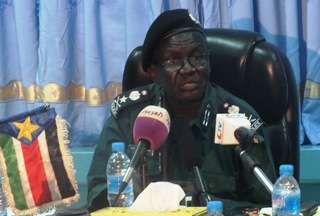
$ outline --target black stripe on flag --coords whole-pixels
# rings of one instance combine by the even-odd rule
[[[76,193],[74,188],[67,174],[66,169],[64,165],[58,138],[56,122],[56,119],[52,119],[54,120],[47,126],[45,130],[46,132],[46,138],[48,145],[48,149],[52,165],[56,178],[60,193],[62,197],[63,198],[67,198],[75,195]]]

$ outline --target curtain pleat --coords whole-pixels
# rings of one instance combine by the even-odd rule
[[[302,82],[304,87],[303,95],[302,110],[302,124],[305,134],[311,143],[315,144],[320,142],[320,114],[320,64],[320,29],[318,28],[319,24],[320,14],[319,12],[320,8],[320,1],[311,0],[307,1],[306,10],[306,29],[305,33],[306,49],[306,65],[307,65],[305,78]]]
[[[261,32],[268,41],[281,48],[288,57],[293,67],[297,83],[300,89],[302,110],[301,121],[301,143],[320,144],[320,107],[320,72],[320,56],[319,45],[320,30],[317,29],[320,11],[319,1],[293,0],[289,1],[269,0],[155,0],[136,1],[114,0],[1,0],[0,5],[0,116],[5,117],[26,111],[42,105],[47,102],[56,108],[57,113],[68,121],[70,132],[69,137],[71,146],[90,146],[95,145],[103,125],[109,114],[110,105],[114,97],[121,93],[122,74],[127,57],[135,47],[142,44],[148,28],[155,18],[163,11],[178,8],[187,8],[198,17],[205,28],[227,28],[242,29]]]

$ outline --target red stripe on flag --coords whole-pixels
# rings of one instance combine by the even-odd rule
[[[37,139],[29,146],[25,144],[21,143],[23,156],[24,158],[26,170],[29,181],[30,186],[34,200],[35,205],[38,206],[45,203],[52,201],[50,189],[47,180],[42,160],[42,158],[39,146],[38,139]]]

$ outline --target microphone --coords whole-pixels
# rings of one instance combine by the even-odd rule
[[[241,158],[242,162],[249,171],[249,172],[254,174],[267,190],[271,194],[273,190],[273,185],[265,174],[260,167],[260,163],[249,155],[246,151],[253,144],[259,144],[264,142],[264,138],[251,129],[251,124],[244,114],[217,114],[216,119],[215,139],[215,143],[219,144],[230,145],[238,145],[236,148],[236,152]]]
[[[264,142],[264,138],[260,135],[254,131],[248,128],[244,127],[240,127],[234,131],[234,135],[235,137],[242,146],[246,148],[251,146],[252,143],[256,144],[260,144],[260,143]]]
[[[235,138],[234,133],[237,128],[242,127],[248,128],[252,127],[250,122],[245,115],[246,114],[219,114],[219,112],[216,116],[215,138],[215,143],[220,144],[232,145],[236,145],[239,144],[238,140]]]
[[[240,157],[243,163],[248,170],[256,176],[259,181],[260,181],[270,194],[272,194],[273,188],[273,184],[261,169],[260,167],[260,163],[249,155],[246,151],[246,149],[250,147],[253,143],[260,143],[264,141],[262,137],[255,132],[249,129],[244,127],[239,127],[241,128],[236,129],[234,133],[234,135],[239,142],[239,144],[236,149],[237,154],[241,156]],[[255,140],[256,138],[257,142]]]
[[[182,116],[177,116],[173,122],[173,127],[175,132],[181,158],[185,166],[188,171],[193,171],[196,178],[196,182],[197,188],[200,192],[200,196],[199,199],[202,206],[206,206],[207,202],[211,200],[210,196],[207,194],[207,190],[200,171],[199,169],[202,167],[202,158],[200,154],[199,150],[196,145],[196,142],[191,129],[187,120],[187,119]]]
[[[139,164],[142,155],[144,155],[148,149],[153,150],[157,149],[166,139],[169,133],[170,129],[170,118],[169,114],[166,109],[158,106],[149,105],[140,112],[135,120],[133,127],[133,134],[134,142],[138,144],[123,180],[120,186],[118,194],[115,200],[117,200],[121,193],[122,193],[132,177],[133,173],[136,169]]]

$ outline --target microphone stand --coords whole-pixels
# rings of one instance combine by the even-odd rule
[[[146,161],[146,156],[142,156],[141,161],[140,169],[141,185],[142,191],[147,187],[149,183],[148,176],[148,167]]]
[[[270,194],[272,194],[273,189],[273,185],[269,179],[265,174],[260,167],[260,164],[251,158],[251,156],[244,150],[240,147],[240,144],[236,149],[237,153],[239,154],[242,161],[246,168],[256,176],[259,181],[260,181]]]
[[[167,140],[162,146],[161,157],[161,170],[162,180],[165,181],[172,181],[172,164],[171,155],[171,149]]]
[[[120,196],[127,186],[129,181],[137,167],[139,163],[142,159],[141,158],[145,157],[147,149],[146,146],[147,142],[145,141],[143,142],[141,141],[143,144],[137,146],[137,149],[136,149],[131,161],[130,165],[124,177],[122,182],[119,187],[118,193],[113,202],[115,203],[119,198]],[[139,155],[140,152],[141,154],[142,155],[138,157],[136,154]],[[131,166],[132,163],[135,166]]]
[[[251,146],[254,142],[255,138],[258,142],[259,143],[264,142],[263,138],[259,135],[252,132],[250,133],[245,134],[241,133],[242,131],[238,133],[237,132],[238,128],[235,132],[235,136],[239,143],[239,144],[236,149],[237,154],[239,154],[242,161],[246,168],[252,173],[253,173],[266,189],[270,194],[272,194],[273,188],[273,184],[265,174],[260,167],[260,163],[249,155],[246,151],[247,148],[251,147]]]
[[[201,206],[207,206],[207,203],[212,200],[207,192],[206,186],[202,180],[203,179],[200,172],[199,168],[196,165],[194,168],[193,166],[194,173],[196,177],[196,182],[199,192],[200,190],[198,197],[199,197],[199,201]]]

